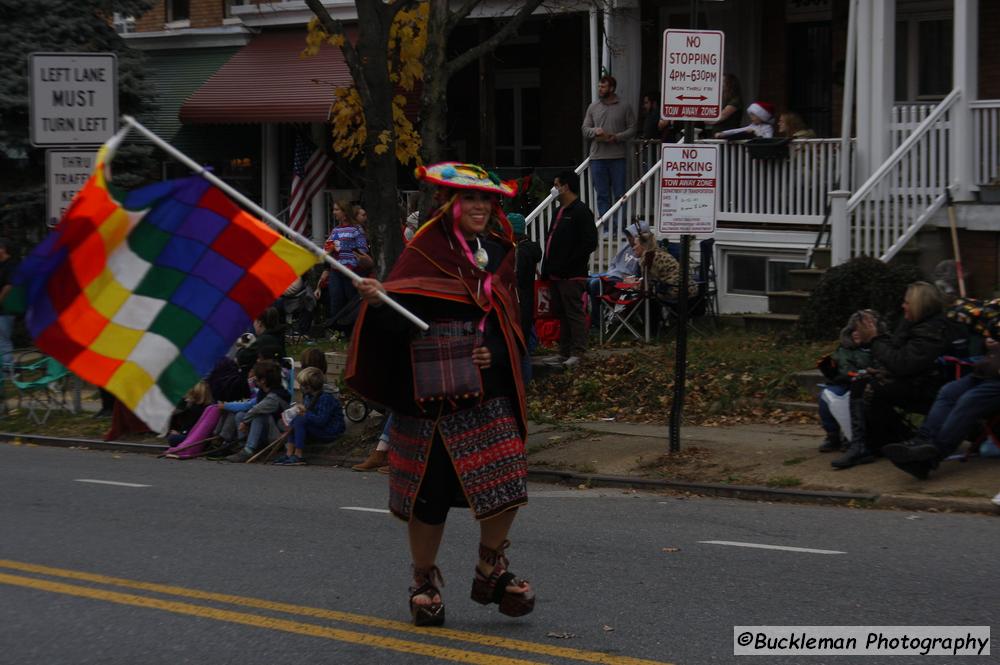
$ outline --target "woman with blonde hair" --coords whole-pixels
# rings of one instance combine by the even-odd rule
[[[858,398],[864,402],[851,405],[852,431],[851,444],[845,454],[830,463],[840,469],[874,461],[876,452],[885,444],[907,440],[910,436],[910,430],[895,409],[926,414],[944,381],[944,376],[937,363],[938,358],[951,352],[955,341],[964,337],[943,314],[943,299],[937,287],[921,281],[912,283],[907,287],[902,304],[903,319],[892,336],[879,332],[875,318],[869,314],[863,315],[856,329],[860,344],[870,344],[874,371],[868,373],[867,389]]]

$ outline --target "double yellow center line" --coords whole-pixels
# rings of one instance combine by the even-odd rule
[[[375,617],[175,586],[127,579],[9,560],[0,559],[0,584],[124,605],[158,610],[184,615],[303,635],[380,649],[427,656],[441,660],[482,665],[540,665],[535,661],[359,631],[180,601],[13,574],[9,571],[109,586],[194,600],[207,601],[240,607],[356,625],[363,627],[480,646],[495,650],[505,650],[605,665],[667,665],[661,662],[576,649],[445,628],[419,628],[407,623]]]

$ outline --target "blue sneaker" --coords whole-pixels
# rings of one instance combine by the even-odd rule
[[[291,466],[301,466],[306,465],[304,458],[293,454],[294,455],[287,456],[288,458],[284,465]]]
[[[277,465],[288,465],[290,455],[284,454],[273,460],[272,464]]]

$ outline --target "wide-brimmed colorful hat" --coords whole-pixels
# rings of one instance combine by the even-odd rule
[[[483,191],[507,197],[516,196],[517,188],[516,182],[504,182],[496,175],[476,165],[456,162],[443,162],[426,167],[420,166],[415,170],[415,174],[418,179],[445,187],[460,189],[469,189]]]

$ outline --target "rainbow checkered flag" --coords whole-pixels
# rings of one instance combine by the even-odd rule
[[[51,234],[23,261],[13,279],[10,308],[24,311],[27,327],[39,349],[58,360],[84,380],[107,389],[152,429],[164,430],[175,404],[223,356],[240,333],[302,273],[317,261],[312,253],[289,241],[247,213],[201,176],[161,182],[129,193],[110,186],[110,165],[116,138],[100,149],[95,170]]]

